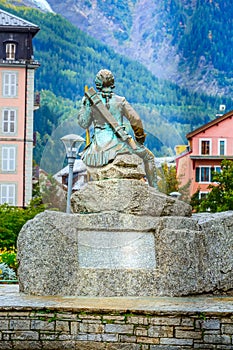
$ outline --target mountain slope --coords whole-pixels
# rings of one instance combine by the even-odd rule
[[[35,114],[35,129],[38,133],[38,142],[35,150],[37,163],[41,156],[45,144],[55,129],[64,121],[71,117],[75,118],[84,90],[85,85],[94,85],[94,78],[99,69],[105,67],[110,69],[114,72],[116,80],[116,93],[123,95],[132,103],[142,118],[147,134],[147,145],[157,155],[165,155],[173,152],[174,146],[179,143],[186,143],[185,134],[194,128],[213,119],[220,103],[226,104],[228,109],[233,108],[233,102],[226,98],[211,97],[203,94],[193,93],[174,84],[157,78],[147,69],[139,63],[117,54],[110,48],[94,39],[75,27],[61,16],[51,13],[44,13],[34,9],[22,7],[8,7],[4,1],[0,0],[0,5],[7,11],[11,12],[36,24],[41,28],[40,32],[36,35],[33,41],[35,58],[41,62],[41,66],[36,72],[36,87],[41,93],[41,107]]]
[[[190,88],[195,91],[204,91],[209,94],[227,95],[232,98],[233,94],[232,82],[233,76],[233,62],[232,58],[233,42],[233,8],[230,0],[161,0],[128,0],[124,1],[108,0],[65,0],[47,0],[54,11],[63,15],[73,24],[93,37],[112,47],[117,52],[125,55],[143,64],[154,74],[158,77],[170,80],[182,86]],[[32,0],[27,0],[33,6]]]

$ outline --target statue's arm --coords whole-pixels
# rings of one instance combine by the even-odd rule
[[[78,123],[81,127],[85,129],[89,128],[92,122],[92,112],[90,104],[88,100],[84,97],[82,100],[82,104],[80,110],[79,109],[77,120],[78,118]]]
[[[143,144],[145,140],[146,135],[144,132],[144,130],[142,122],[139,116],[132,106],[124,99],[122,104],[123,108],[123,112],[124,116],[128,119],[134,132],[136,140],[140,143]]]

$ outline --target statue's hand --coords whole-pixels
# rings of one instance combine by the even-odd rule
[[[138,143],[143,145],[145,141],[146,135],[147,134],[144,134],[140,136],[135,136],[136,140]]]
[[[82,100],[82,104],[87,107],[90,107],[90,101],[89,100],[85,95]]]

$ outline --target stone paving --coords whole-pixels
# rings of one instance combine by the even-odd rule
[[[8,309],[33,308],[37,309],[45,307],[52,309],[76,310],[103,311],[134,312],[147,313],[154,312],[164,314],[168,313],[170,314],[179,312],[186,313],[212,313],[216,314],[233,313],[233,296],[203,296],[181,297],[97,297],[51,296],[30,296],[19,293],[18,285],[0,285],[0,309]]]

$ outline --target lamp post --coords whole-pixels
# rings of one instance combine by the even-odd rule
[[[73,177],[73,169],[74,163],[78,153],[80,147],[83,142],[85,141],[81,136],[73,134],[70,134],[65,136],[60,139],[63,143],[65,147],[67,159],[68,159],[69,172],[68,181],[67,203],[66,209],[66,213],[70,213],[71,212],[70,207],[70,200],[72,191]]]

